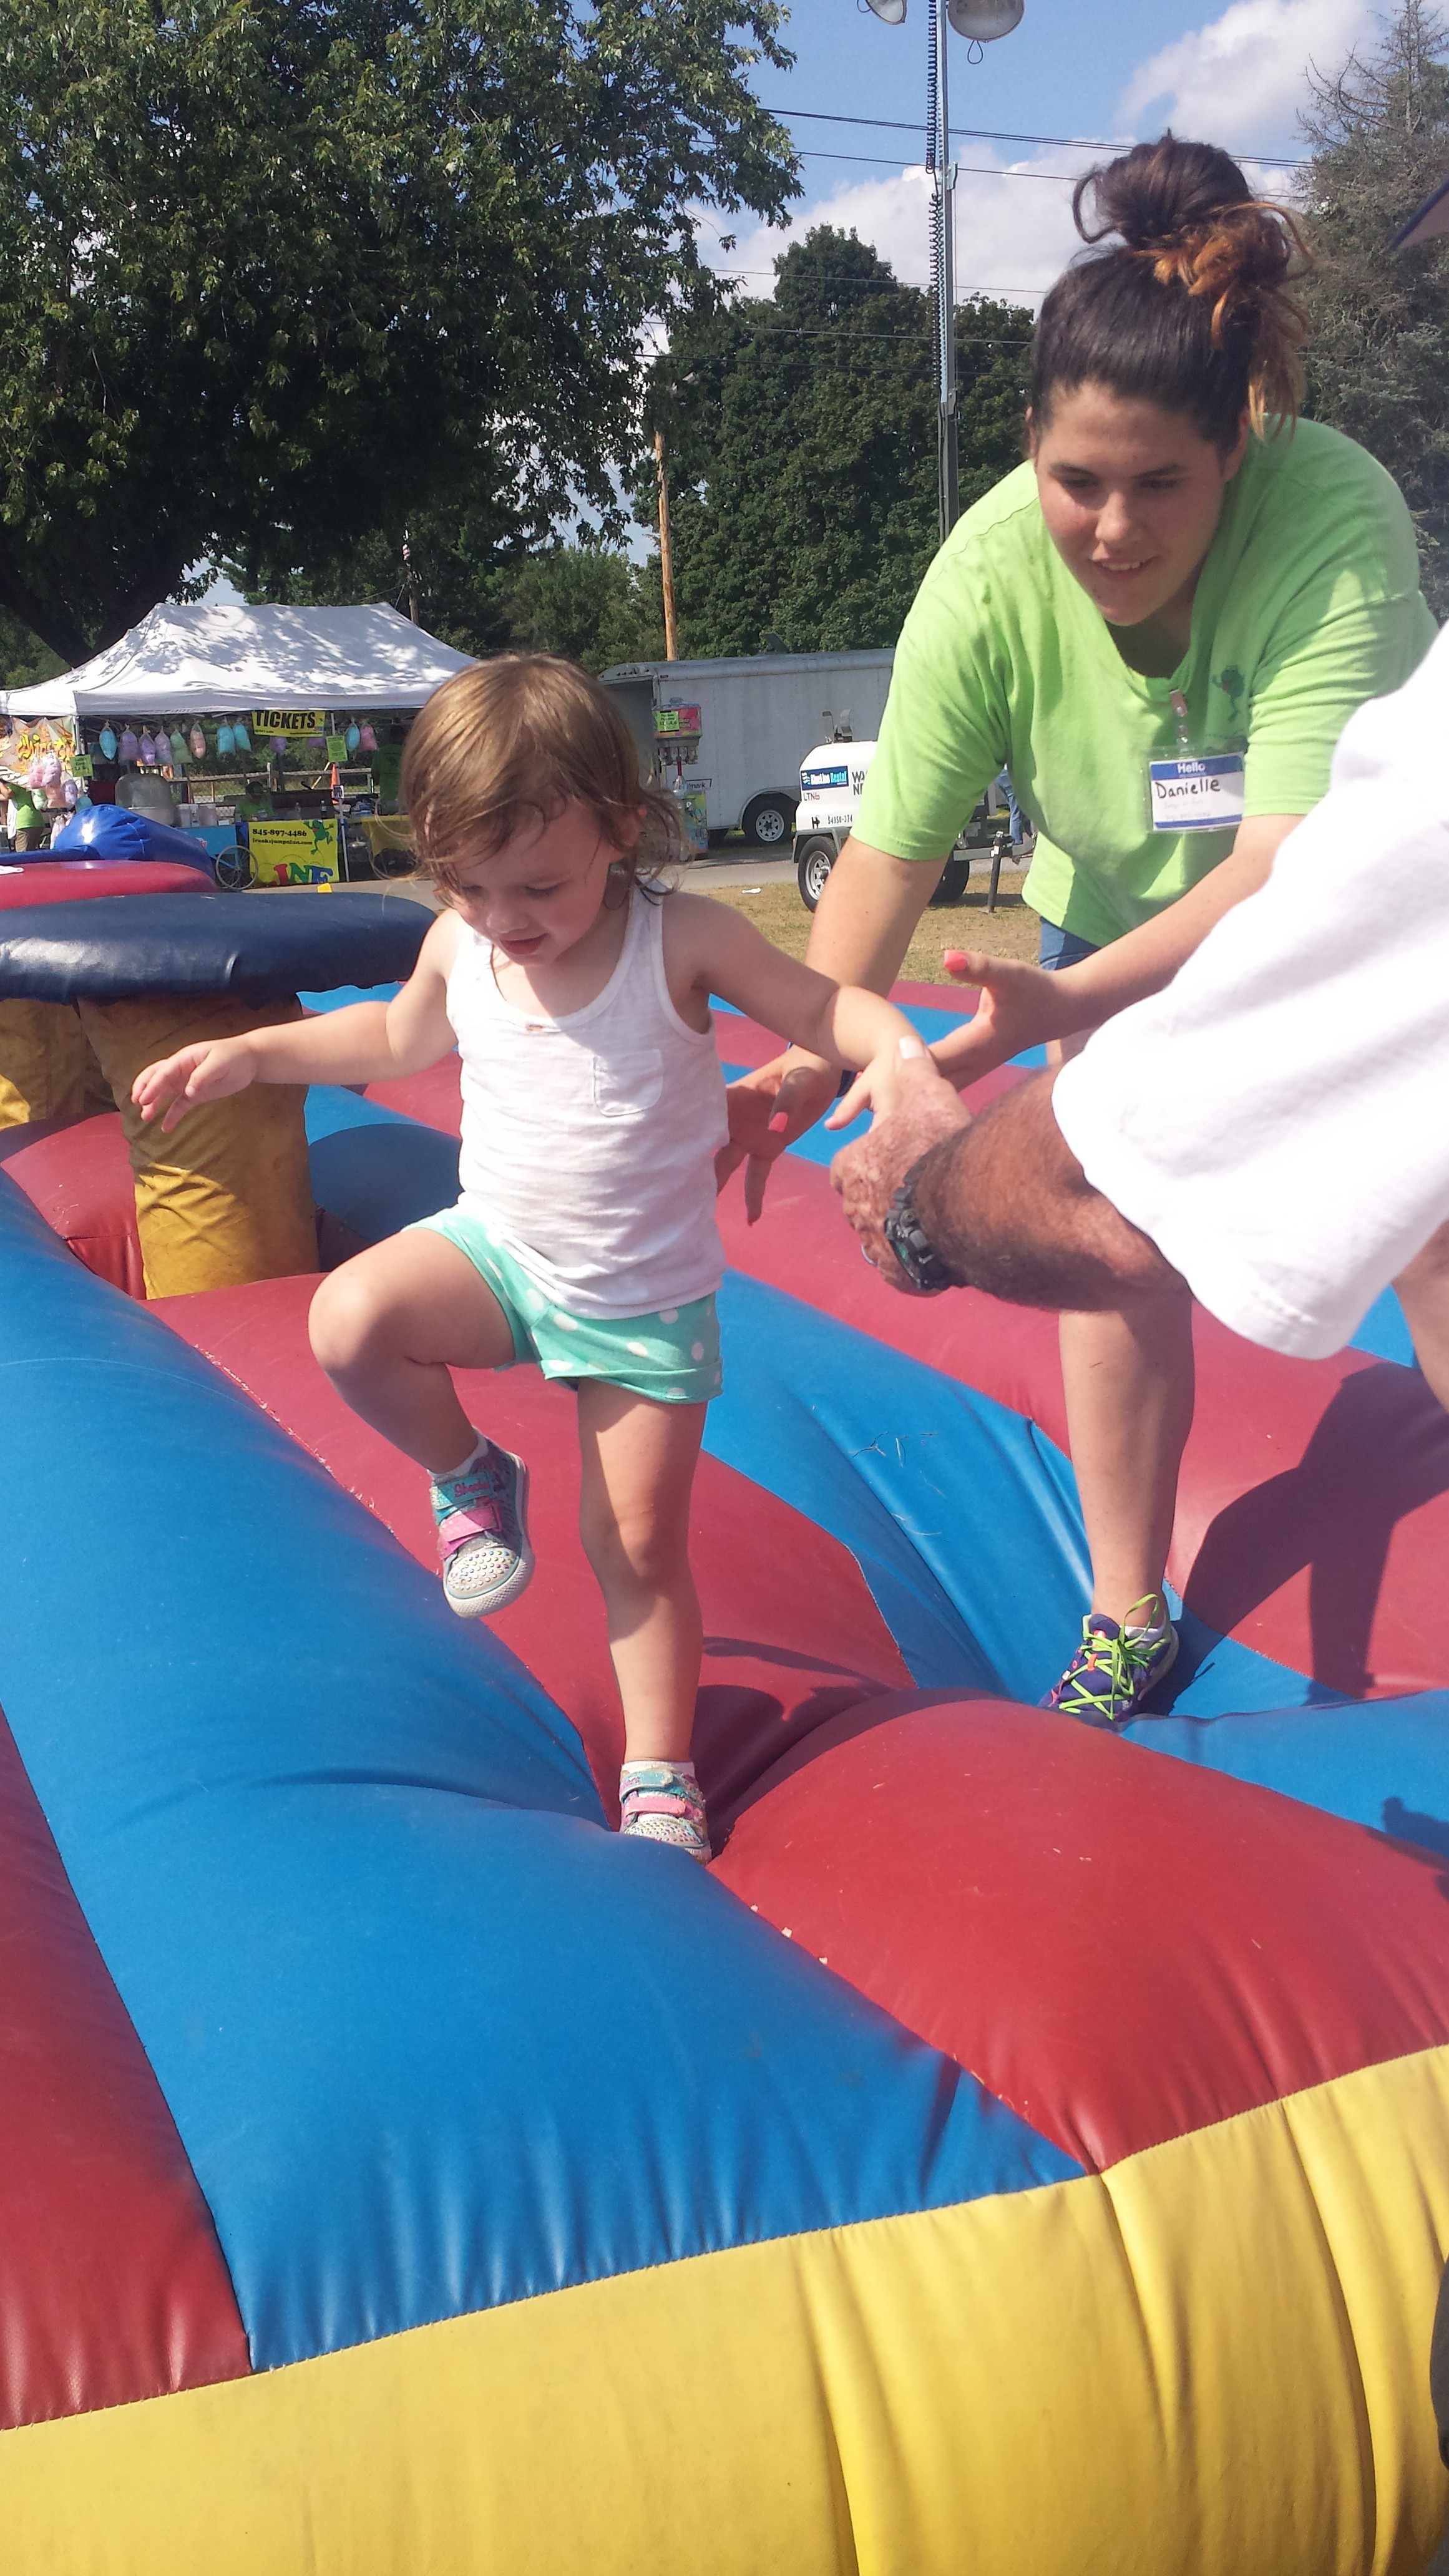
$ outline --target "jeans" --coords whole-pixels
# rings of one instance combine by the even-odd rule
[[[1013,844],[1019,844],[1025,837],[1024,821],[1009,770],[1004,767],[994,782],[997,788],[1006,797]]]
[[[1038,964],[1049,971],[1058,971],[1074,965],[1099,952],[1099,943],[1088,942],[1079,935],[1043,920],[1040,926],[1040,934]]]

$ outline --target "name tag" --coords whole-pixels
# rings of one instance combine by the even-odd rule
[[[1235,829],[1243,820],[1245,789],[1244,763],[1240,754],[1202,755],[1185,754],[1149,761],[1148,772],[1152,830],[1164,832]]]

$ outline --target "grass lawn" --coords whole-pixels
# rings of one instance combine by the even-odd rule
[[[995,955],[1032,960],[1036,959],[1039,919],[1021,900],[1022,871],[1003,871],[996,913],[986,911],[988,874],[983,870],[978,884],[974,878],[962,900],[954,905],[926,909],[900,972],[905,980],[951,984],[941,962],[945,949],[976,949]],[[709,888],[712,898],[744,910],[772,942],[799,959],[804,957],[811,919],[793,883],[769,883],[756,892],[737,887]]]

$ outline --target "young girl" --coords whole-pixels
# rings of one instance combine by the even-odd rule
[[[714,1213],[714,1154],[727,1138],[724,1081],[710,1030],[714,993],[829,1060],[864,1069],[861,1090],[879,1111],[893,1105],[896,1054],[923,1052],[907,1020],[882,998],[831,982],[776,951],[736,910],[659,884],[658,869],[679,847],[673,799],[640,783],[636,746],[611,698],[588,674],[549,656],[520,655],[471,666],[436,692],[412,730],[402,778],[421,865],[444,905],[398,998],[186,1048],[137,1077],[134,1100],[168,1132],[193,1104],[235,1094],[251,1082],[360,1084],[420,1071],[458,1047],[463,1064],[459,1203],[360,1254],[323,1281],[310,1309],[313,1352],[350,1406],[429,1472],[446,1599],[465,1618],[503,1609],[531,1579],[526,1466],[467,1421],[448,1371],[531,1361],[577,1389],[584,1543],[603,1593],[627,1736],[620,1791],[623,1829],[710,1858],[704,1806],[689,1754],[703,1631],[687,1555],[689,1497],[707,1404],[722,1386],[714,1299],[724,1264]]]

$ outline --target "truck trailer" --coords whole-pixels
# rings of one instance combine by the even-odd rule
[[[718,833],[741,827],[748,841],[787,853],[794,830],[802,757],[825,734],[844,731],[875,739],[889,686],[894,651],[766,655],[620,664],[602,672],[601,681],[616,697],[638,743],[645,772],[675,783],[676,770],[664,754],[656,717],[678,707],[699,709],[699,748],[685,760],[680,787],[701,794],[709,830]]]

